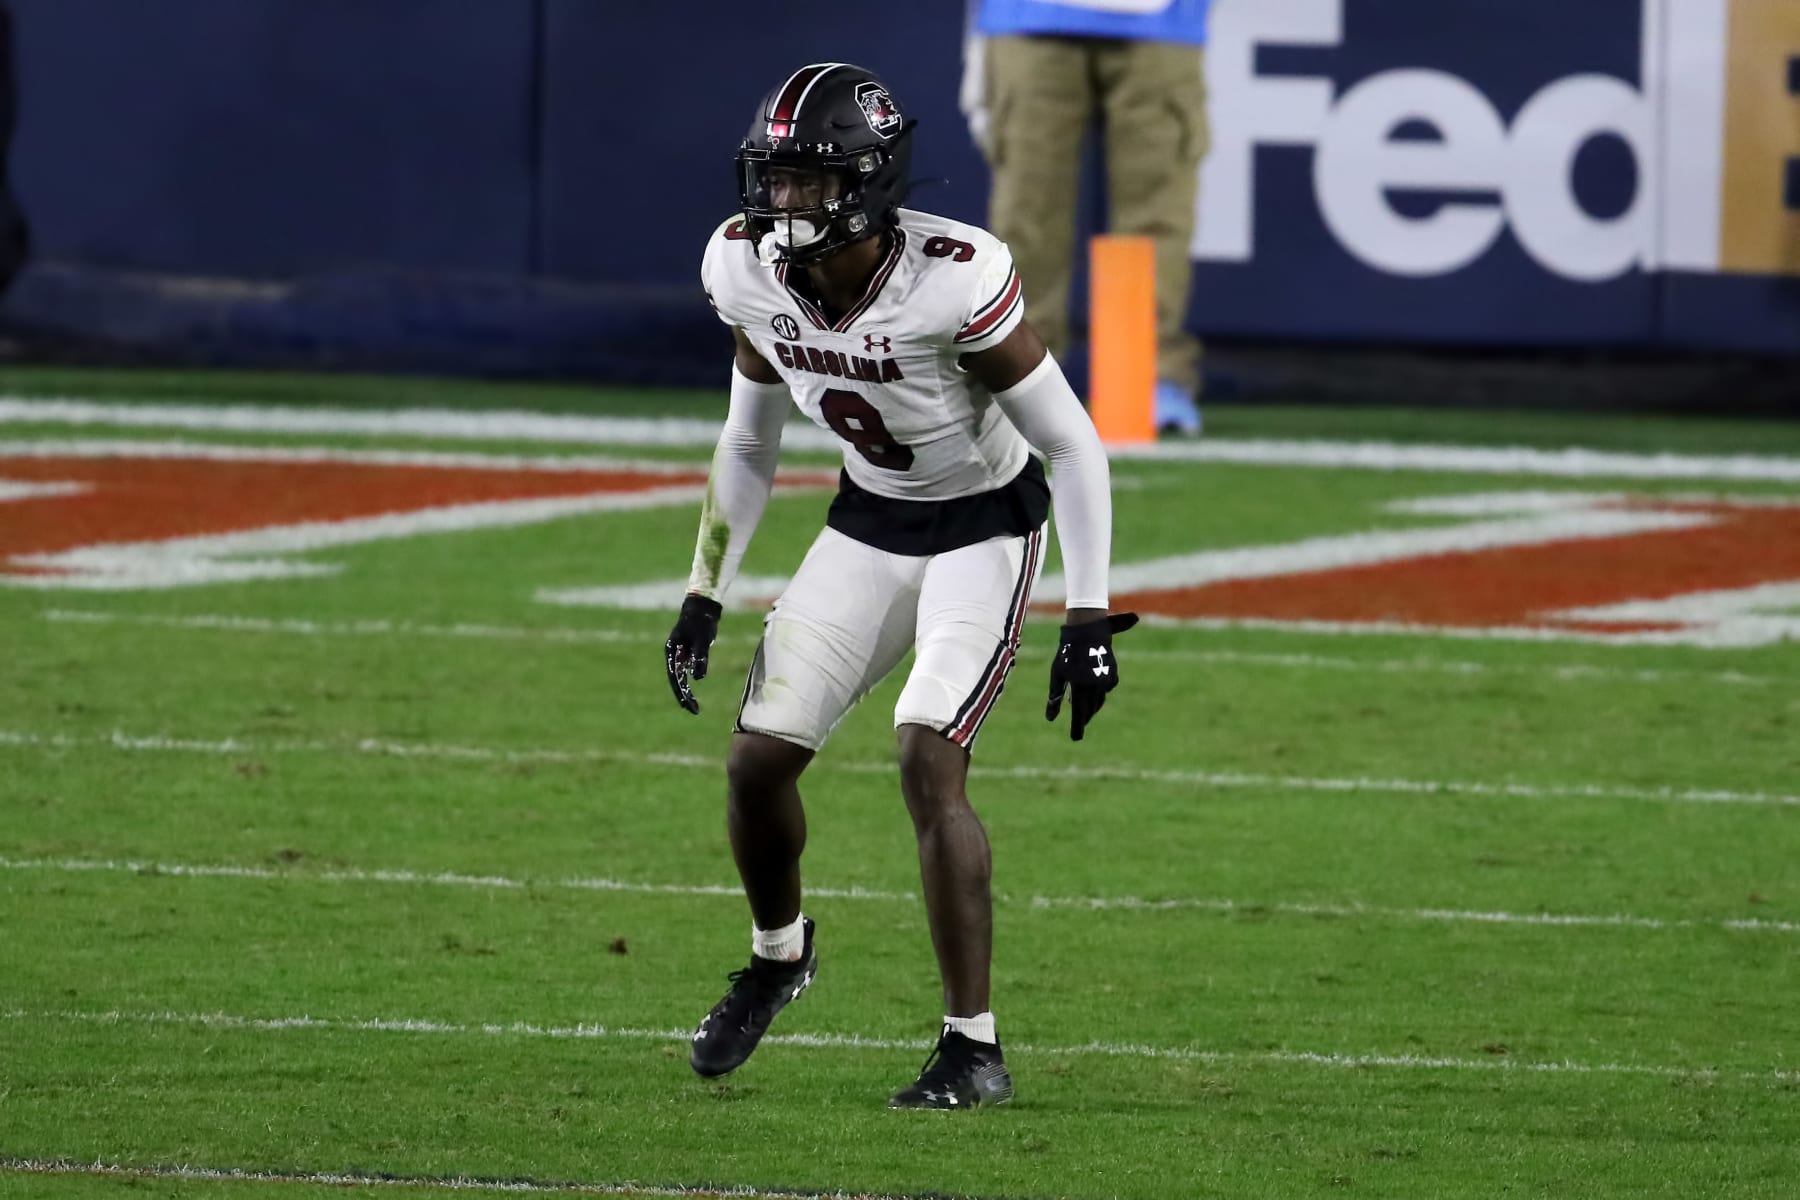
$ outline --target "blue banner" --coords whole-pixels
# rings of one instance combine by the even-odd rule
[[[1204,168],[1191,325],[1205,334],[1284,338],[1558,345],[1689,345],[1800,351],[1800,164],[1800,99],[1776,103],[1800,47],[1800,5],[1774,0],[1582,0],[1577,21],[1567,0],[1285,0],[1222,0],[1215,10],[1208,56],[1216,144]]]
[[[918,121],[916,205],[985,224],[989,178],[957,105],[966,12],[963,0],[920,0],[901,11],[801,0],[758,16],[742,9],[561,0],[465,5],[416,0],[15,0],[20,110],[10,169],[33,233],[36,260],[6,302],[16,314],[111,330],[205,328],[220,347],[256,327],[275,345],[337,345],[372,312],[387,314],[356,350],[375,359],[390,339],[431,338],[434,365],[464,354],[555,369],[570,347],[616,339],[594,353],[633,378],[674,378],[669,346],[718,334],[697,288],[704,238],[736,204],[731,159],[761,93],[805,61],[858,61],[882,73]],[[1542,346],[1681,347],[1800,352],[1800,2],[1781,0],[1215,0],[1207,45],[1213,148],[1203,168],[1190,325],[1206,337]],[[184,311],[197,295],[170,283],[108,284],[128,273],[330,285],[205,294],[205,313]],[[547,322],[563,350],[548,351],[529,322]]]

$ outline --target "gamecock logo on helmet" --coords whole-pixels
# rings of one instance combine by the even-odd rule
[[[855,95],[870,128],[879,135],[885,138],[893,136],[902,124],[902,115],[888,90],[877,82],[864,82],[857,87]]]

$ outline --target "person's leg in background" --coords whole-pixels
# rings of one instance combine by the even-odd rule
[[[1097,58],[1104,137],[1111,233],[1147,235],[1155,246],[1158,377],[1155,420],[1160,431],[1199,433],[1200,343],[1184,326],[1192,271],[1190,247],[1194,235],[1199,166],[1209,143],[1202,49],[1196,46],[1170,43],[1117,41],[1105,43]]]
[[[988,126],[984,150],[991,168],[990,231],[1009,245],[1021,282],[1027,316],[1054,356],[1065,360],[1069,341],[1069,299],[1076,247],[1075,234],[1082,141],[1094,100],[1090,62],[1094,43],[1086,39],[998,36],[986,39],[984,88]]]

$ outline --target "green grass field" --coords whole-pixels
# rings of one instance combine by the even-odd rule
[[[685,1036],[747,956],[748,922],[724,835],[722,757],[758,617],[729,612],[696,720],[671,701],[659,662],[672,611],[547,604],[539,593],[685,577],[698,507],[692,500],[340,541],[221,543],[171,565],[145,539],[199,533],[157,515],[186,506],[222,530],[256,531],[252,510],[292,500],[291,528],[331,497],[269,495],[271,474],[153,489],[133,445],[174,460],[274,452],[368,464],[370,451],[705,464],[710,448],[338,428],[299,432],[132,418],[134,405],[264,405],[718,419],[723,396],[363,378],[0,371],[0,852],[0,1197],[439,1197],[456,1186],[494,1194],[1068,1197],[1541,1197],[1787,1200],[1800,1190],[1800,616],[1791,525],[1752,525],[1727,547],[1748,573],[1707,585],[1726,543],[1669,541],[1682,595],[1764,586],[1747,608],[1697,600],[1694,638],[1585,637],[1388,622],[1363,633],[1272,615],[1147,623],[1118,642],[1125,682],[1078,746],[1041,717],[1054,617],[1031,622],[1021,663],[978,745],[970,792],[994,842],[996,903],[995,1009],[1019,1092],[1014,1106],[969,1114],[890,1113],[884,1097],[918,1071],[942,1010],[892,755],[891,712],[905,668],[854,712],[808,774],[807,912],[819,921],[819,979],[742,1071],[709,1085],[688,1069]],[[1116,461],[1118,563],[1406,536],[1468,519],[1395,503],[1622,492],[1638,507],[1726,503],[1777,516],[1800,502],[1800,425],[1575,415],[1219,408],[1206,441],[1305,437],[1761,459],[1763,473],[1590,476],[1128,458]],[[790,572],[822,523],[826,492],[778,494],[744,566],[747,576]],[[83,472],[123,462],[116,510],[82,508]],[[1480,577],[1553,590],[1550,565],[1598,561],[1577,551]],[[267,579],[205,575],[250,559],[280,568]],[[1391,599],[1398,614],[1430,607],[1414,583]],[[76,422],[52,397],[102,406]]]

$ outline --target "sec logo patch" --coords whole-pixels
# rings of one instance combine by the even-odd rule
[[[788,314],[777,314],[772,321],[772,326],[777,335],[784,339],[791,341],[800,338],[800,328],[798,322]]]

